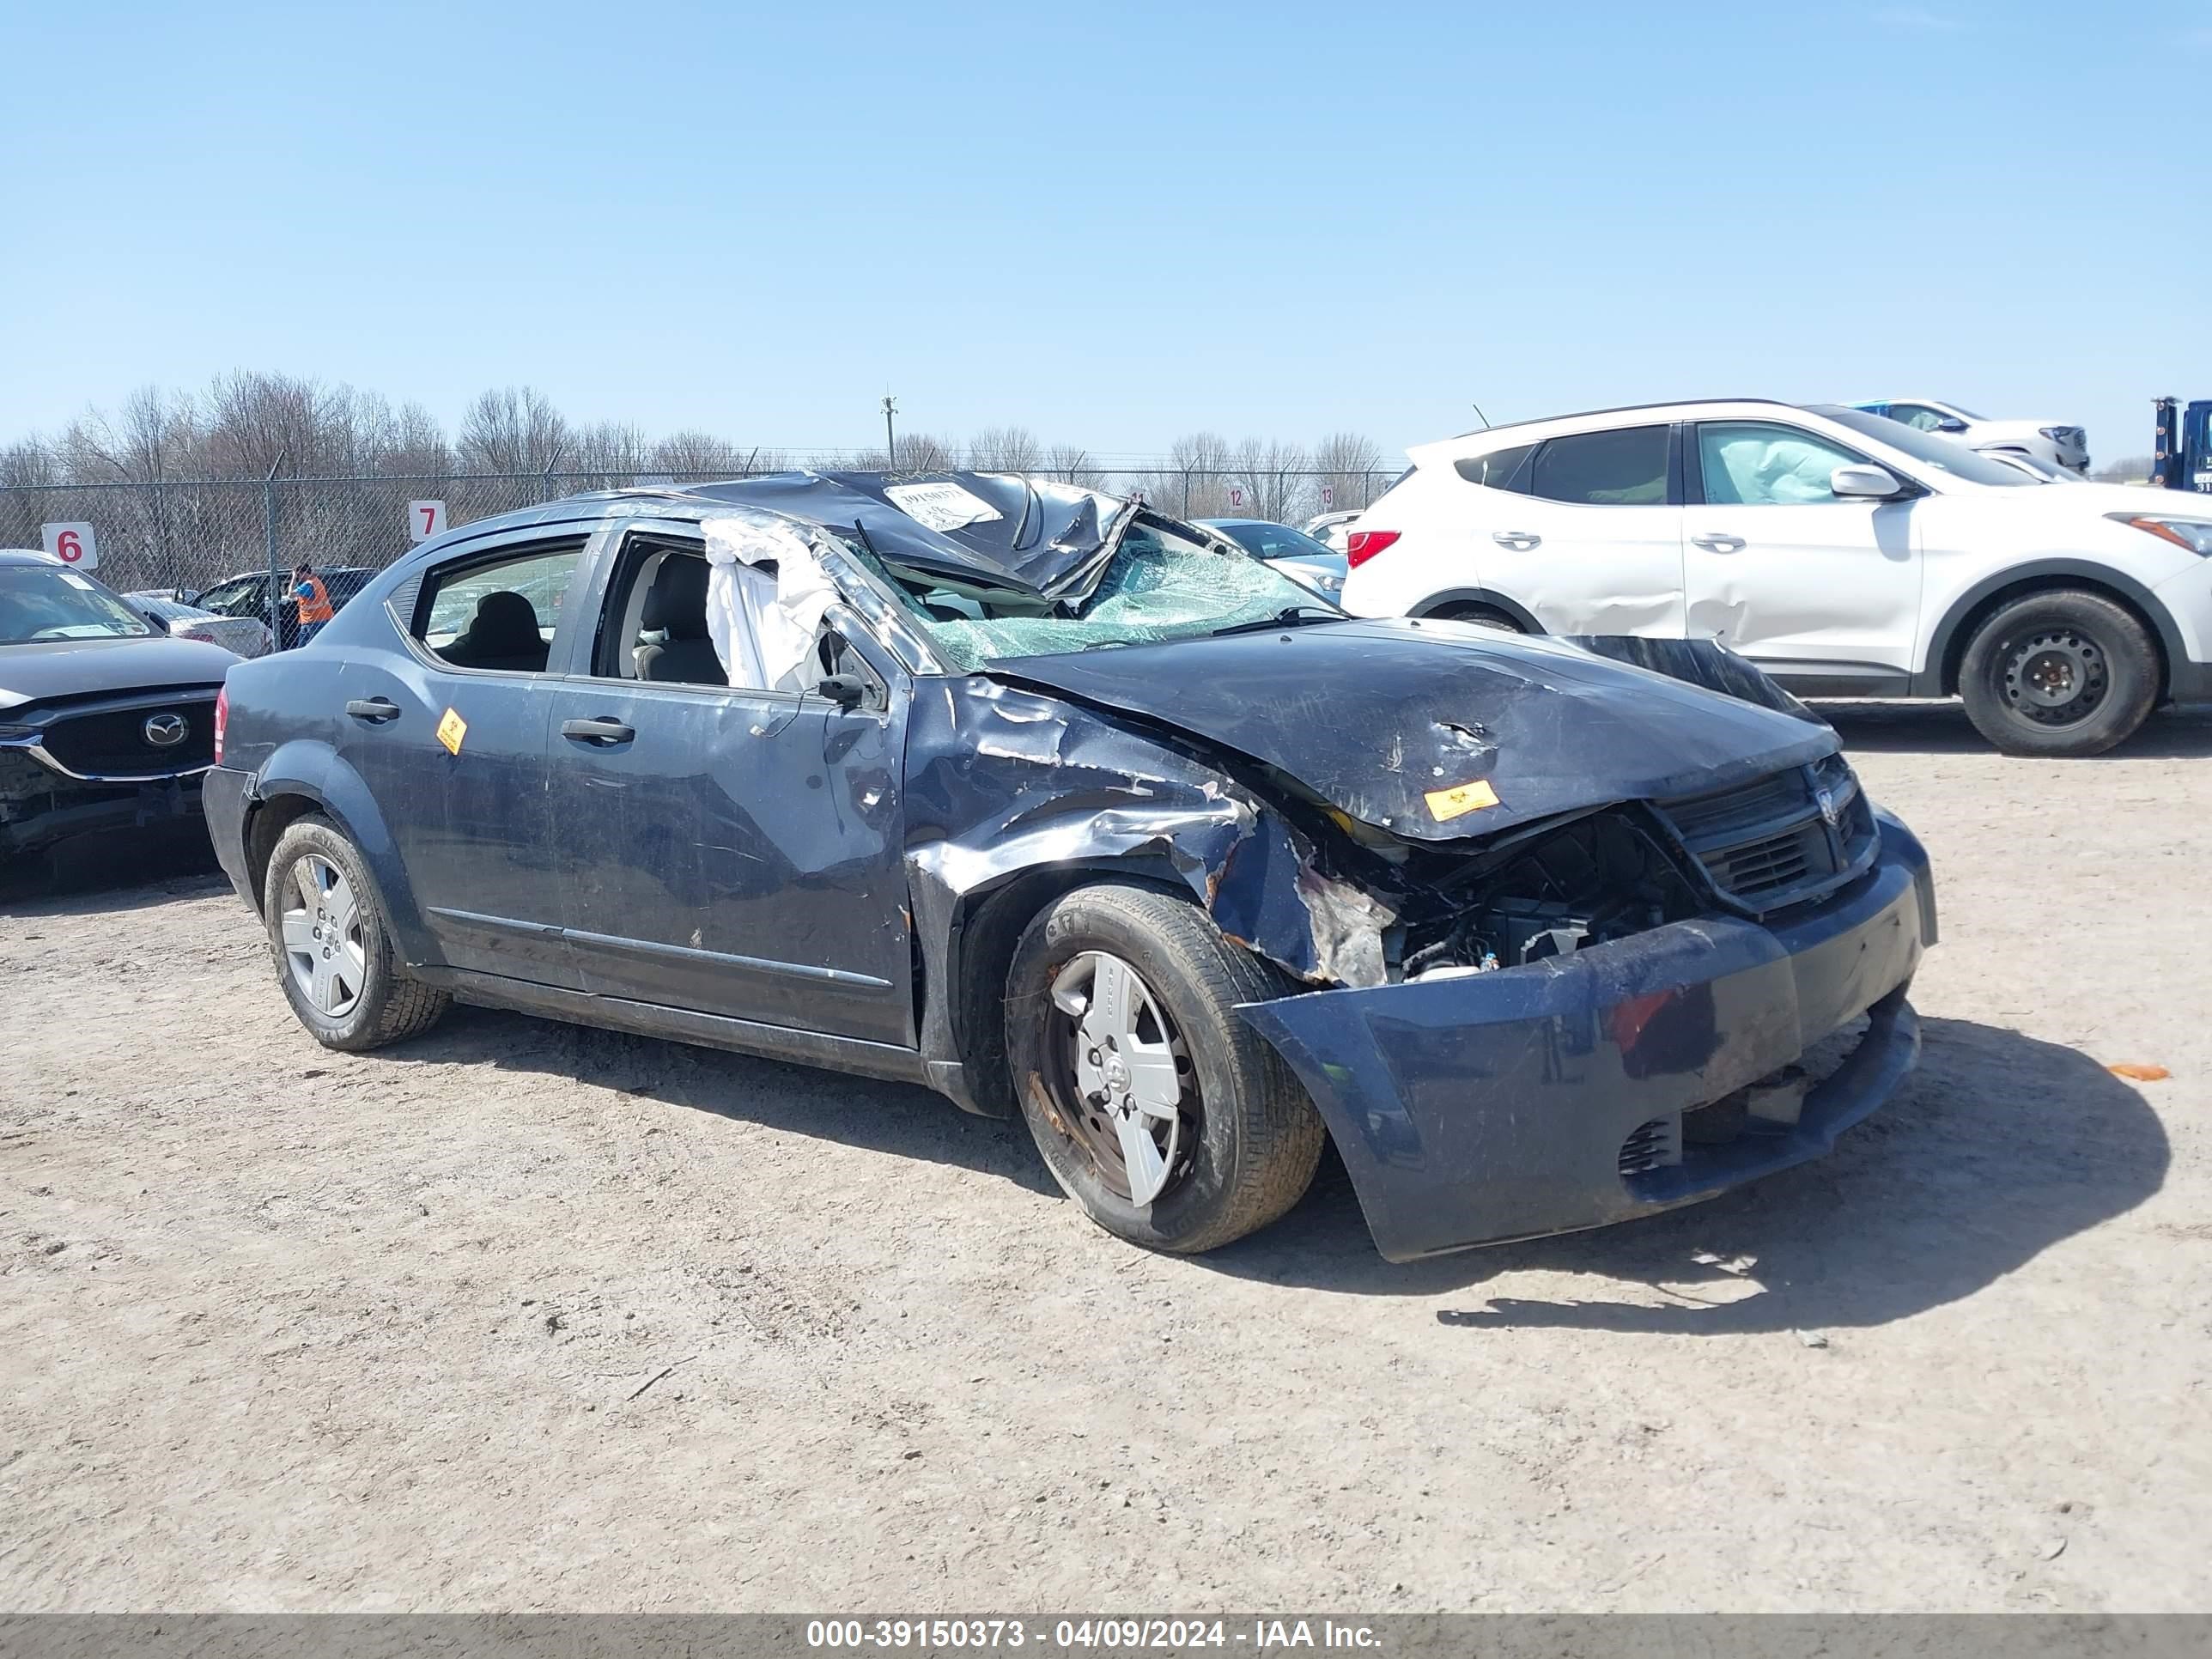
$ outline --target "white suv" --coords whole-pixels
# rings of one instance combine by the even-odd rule
[[[2007,753],[2094,754],[2122,741],[2160,702],[2212,700],[2212,498],[2114,485],[2048,483],[1943,438],[1855,409],[1739,400],[1615,410],[1491,429],[1410,450],[1413,469],[1363,514],[1350,535],[1344,607],[1359,616],[1439,616],[1540,633],[1718,638],[1801,695],[1820,696],[1961,696],[1977,728]]]

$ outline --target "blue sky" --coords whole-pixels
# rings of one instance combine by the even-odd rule
[[[12,256],[0,263],[0,440],[155,383],[193,386],[233,366],[283,369],[419,399],[448,422],[486,385],[537,384],[570,414],[806,447],[872,441],[887,386],[915,427],[957,436],[1009,421],[1106,455],[1154,452],[1191,428],[1308,441],[1340,427],[1367,431],[1389,451],[1473,425],[1621,401],[1747,393],[1802,399],[1927,392],[2001,415],[2084,420],[2100,459],[2146,450],[2153,395],[2212,396],[2212,331],[2203,320],[2212,222],[2204,126],[2212,25],[2201,4],[1887,3],[1082,6],[147,5],[25,0],[0,16],[12,104],[0,191]]]

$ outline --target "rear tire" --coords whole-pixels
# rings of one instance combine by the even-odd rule
[[[264,882],[263,909],[270,944],[284,992],[299,1021],[324,1047],[359,1053],[420,1035],[436,1023],[451,1004],[448,994],[404,976],[393,950],[386,908],[360,853],[335,823],[318,814],[307,814],[286,827],[272,850]]]
[[[1056,1182],[1104,1230],[1145,1247],[1174,1253],[1200,1253],[1246,1236],[1286,1213],[1310,1186],[1327,1136],[1318,1113],[1289,1066],[1234,1011],[1236,1004],[1284,995],[1289,981],[1258,958],[1229,942],[1195,905],[1156,888],[1113,881],[1066,893],[1034,919],[1015,950],[1006,984],[1006,1041],[1012,1084],[1040,1152]],[[1098,994],[1103,963],[1129,971],[1135,984],[1122,1006],[1139,1009],[1120,1024],[1128,1066],[1120,1071],[1093,1018],[1113,1012]],[[1146,1186],[1148,1155],[1127,1157],[1123,1102],[1160,1154],[1165,1181],[1148,1203],[1135,1202],[1131,1188]],[[1145,1115],[1116,1079],[1142,1095],[1146,1076],[1165,1079],[1173,1115]]]
[[[1972,724],[2001,752],[2021,757],[2073,757],[2099,755],[2124,740],[2140,727],[2157,701],[2161,672],[2157,647],[2144,625],[2121,605],[2098,594],[2074,589],[2028,594],[2001,606],[1974,634],[1960,663],[1959,690]]]

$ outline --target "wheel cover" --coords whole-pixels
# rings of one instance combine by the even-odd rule
[[[319,1012],[332,1018],[343,1018],[355,1008],[365,987],[367,956],[361,907],[345,876],[327,858],[310,852],[295,861],[285,886],[285,906],[280,921],[287,969],[295,984]]]
[[[1055,1106],[1055,1127],[1089,1156],[1104,1185],[1139,1208],[1152,1204],[1187,1172],[1198,1137],[1199,1094],[1186,1044],[1153,993],[1130,963],[1109,953],[1086,951],[1067,962],[1052,981],[1047,1048],[1048,1085]]]
[[[2014,641],[2002,657],[1997,671],[1998,690],[2009,710],[2039,725],[2057,727],[2075,725],[2090,717],[2105,701],[2111,680],[2105,650],[2095,638],[2070,626],[2043,629]]]

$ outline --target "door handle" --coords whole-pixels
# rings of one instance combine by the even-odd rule
[[[564,720],[561,727],[562,736],[602,745],[628,742],[635,737],[634,727],[612,717]]]
[[[1747,544],[1744,538],[1723,533],[1705,533],[1691,538],[1693,544],[1706,550],[1717,553],[1732,553],[1742,550]]]
[[[399,706],[386,698],[350,699],[345,705],[345,711],[349,715],[370,724],[379,724],[396,719],[401,712]]]
[[[1500,531],[1492,533],[1492,540],[1498,544],[1514,550],[1524,551],[1533,550],[1540,544],[1541,536],[1532,532]]]

